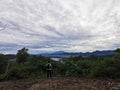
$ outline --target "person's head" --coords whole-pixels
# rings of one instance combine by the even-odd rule
[[[47,62],[50,63],[50,61]]]

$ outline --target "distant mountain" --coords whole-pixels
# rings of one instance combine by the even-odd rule
[[[9,60],[17,58],[16,57],[16,55],[12,54],[9,54],[5,55],[6,60]]]
[[[58,55],[69,54],[68,52],[61,51],[57,51],[50,54],[54,55]]]
[[[112,50],[108,50],[106,51],[96,51],[92,53],[95,55],[110,55],[117,54]]]
[[[49,56],[53,55],[51,56],[56,55],[69,55],[67,56],[71,55],[76,56],[82,55],[80,56],[86,56],[97,55],[101,56],[106,55],[114,55],[116,53],[112,50],[103,50],[105,51],[101,51],[87,52],[86,53],[80,52],[69,52],[59,51],[51,53],[47,53],[45,54],[44,52],[44,55],[51,55]]]
[[[101,56],[106,55],[113,55],[116,53],[112,50],[105,50],[107,51],[103,50],[105,51],[101,51],[87,52],[86,53],[80,52],[72,52],[58,51],[54,52],[50,53],[51,52],[47,53],[44,53],[40,55],[49,56],[54,56],[52,57],[57,56],[59,57],[60,56],[66,57],[67,56],[72,56],[70,55],[75,56],[86,56],[97,55]],[[6,56],[5,54],[6,60],[8,60],[15,59],[16,57],[16,55],[12,54],[7,54]],[[30,56],[33,57],[31,56],[35,56],[31,54]],[[39,55],[38,53],[37,55]]]

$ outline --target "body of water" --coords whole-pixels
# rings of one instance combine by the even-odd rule
[[[55,61],[58,61],[62,58],[56,58],[52,57],[51,59]]]

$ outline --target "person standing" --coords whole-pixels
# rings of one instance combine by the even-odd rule
[[[52,66],[49,60],[48,63],[46,65],[47,74],[47,78],[52,78]]]

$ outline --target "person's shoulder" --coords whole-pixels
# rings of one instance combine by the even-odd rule
[[[53,64],[49,63],[50,66]]]

